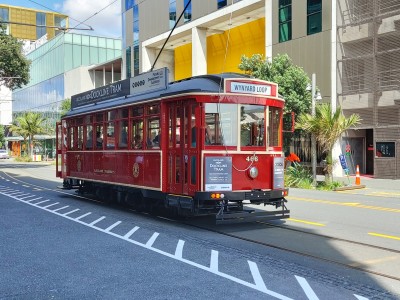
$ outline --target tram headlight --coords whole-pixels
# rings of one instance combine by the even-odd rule
[[[258,168],[254,166],[250,168],[248,172],[249,177],[253,179],[257,178],[259,173]]]

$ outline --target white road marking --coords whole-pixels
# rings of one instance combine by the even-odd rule
[[[365,297],[354,294],[355,297],[359,300],[368,300],[368,298],[365,298]]]
[[[130,236],[140,228],[141,227],[135,226],[134,228],[129,231],[129,232],[125,234],[123,238],[127,240],[129,240]]]
[[[63,207],[62,207],[55,210],[52,211],[55,212],[56,212],[69,207],[68,205]]]
[[[13,184],[18,185],[18,183],[16,182],[12,182]]]
[[[44,198],[42,197],[38,197],[30,200],[25,201],[27,202],[30,202]]]
[[[31,205],[67,219],[91,228],[98,231],[126,241],[130,243],[147,249],[159,254],[176,260],[197,268],[214,274],[231,281],[261,292],[271,296],[277,299],[286,300],[293,300],[293,299],[273,291],[267,289],[259,271],[257,264],[251,261],[247,261],[255,283],[248,282],[241,279],[219,271],[216,271],[215,268],[208,267],[186,259],[182,258],[182,253],[184,242],[185,241],[179,240],[176,250],[174,254],[152,247],[153,244],[159,233],[154,233],[148,242],[144,244],[129,238],[140,227],[136,226],[123,236],[100,228],[93,225],[105,218],[104,216],[89,224],[80,220],[55,212],[70,206],[65,206],[56,210],[49,210],[44,207],[29,203],[29,201],[24,201],[17,198],[3,193],[4,195],[27,204]],[[309,286],[305,279],[301,277],[295,276],[304,289]],[[311,289],[308,295],[309,299],[319,299]],[[356,297],[360,300],[368,300],[368,299],[360,296],[354,295]],[[315,296],[315,298],[310,298],[310,296]],[[84,215],[78,218],[82,218]]]
[[[28,185],[21,185],[24,187],[31,187]]]
[[[91,214],[91,212],[89,212],[76,218],[75,220],[79,220]]]
[[[258,289],[263,291],[267,291],[267,287],[266,287],[264,282],[262,278],[256,263],[252,262],[253,261],[248,261],[249,267],[253,277],[255,285],[259,288]]]
[[[73,213],[80,210],[81,209],[77,209],[73,210],[69,212],[62,214],[65,216]]]
[[[175,257],[178,259],[182,259],[183,255],[182,257],[183,252],[183,248],[185,241],[181,240],[179,240],[175,251]]]
[[[31,195],[33,194],[30,195],[19,199],[24,200],[31,197],[35,197],[37,195]]]
[[[94,221],[89,224],[88,225],[92,226],[104,219],[105,219],[105,216],[103,216],[98,219]]]
[[[219,252],[215,250],[211,250],[210,266],[210,270],[211,268],[212,272],[217,273],[218,271],[218,258]]]
[[[43,207],[44,208],[48,209],[46,208],[59,204],[59,202],[57,202]]]
[[[295,276],[295,277],[302,288],[306,295],[309,300],[319,300],[319,299],[309,284],[306,280],[305,278],[299,276]]]
[[[146,246],[146,247],[150,247],[148,248],[152,247],[152,246],[157,238],[159,234],[160,233],[154,232],[151,238],[147,241]]]
[[[121,223],[121,221],[117,221],[117,222],[113,224],[106,229],[105,228],[105,232],[106,230],[107,232],[111,230],[117,226]]]
[[[50,201],[51,200],[46,200],[42,201],[39,202],[33,204],[36,205]]]

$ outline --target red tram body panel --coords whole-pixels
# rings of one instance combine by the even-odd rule
[[[284,186],[282,144],[282,118],[284,102],[278,95],[278,86],[274,83],[254,79],[235,73],[199,76],[168,84],[167,72],[165,68],[84,93],[72,97],[72,109],[57,125],[57,176],[64,179],[64,188],[77,188],[82,192],[89,192],[103,199],[107,197],[136,206],[145,206],[149,203],[189,216],[215,214],[220,222],[225,221],[232,217],[255,216],[254,210],[248,210],[242,205],[247,203],[269,205],[275,207],[272,212],[268,212],[266,218],[288,218],[289,212],[285,206],[287,191]]]

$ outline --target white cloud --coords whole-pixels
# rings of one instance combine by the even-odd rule
[[[93,31],[71,31],[74,32],[78,32],[98,36],[115,37],[113,38],[122,37],[121,24],[121,1],[117,1],[110,5],[115,0],[65,0],[62,7],[62,12],[70,17],[70,27],[75,27],[78,23],[83,21],[94,29]],[[89,28],[83,24],[82,24],[77,27],[80,28]],[[91,18],[86,21],[85,20]]]

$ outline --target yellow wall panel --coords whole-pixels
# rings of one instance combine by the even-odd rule
[[[231,29],[229,33],[227,31],[221,34],[212,35],[207,38],[207,74],[216,74],[226,72],[237,72],[242,73],[237,66],[240,64],[242,55],[250,56],[254,54],[260,54],[265,55],[265,18],[260,19]],[[178,80],[192,76],[192,49],[191,44],[175,48],[175,79]],[[229,45],[227,46],[228,35],[229,37]]]
[[[231,29],[229,35],[229,43],[227,47],[228,32],[211,36],[207,38],[207,74],[215,74],[225,72],[241,72],[238,67],[241,61],[241,56],[243,55],[250,56],[254,54],[261,54],[265,55],[265,18],[260,19]]]
[[[183,46],[175,48],[175,80],[179,80],[185,78],[191,77],[192,75],[192,44],[188,44]]]

